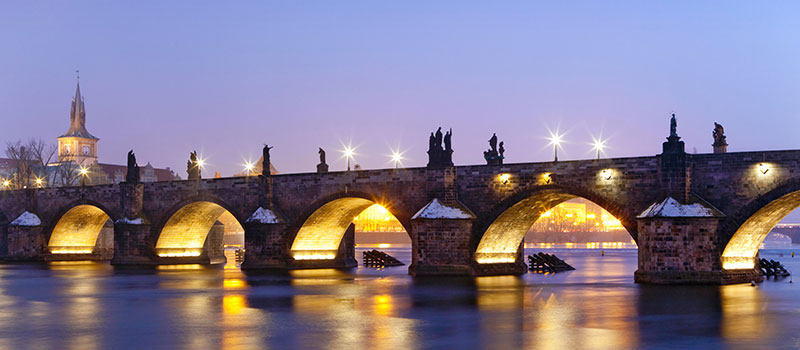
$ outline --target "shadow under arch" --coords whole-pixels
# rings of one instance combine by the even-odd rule
[[[537,186],[521,189],[498,204],[489,219],[481,225],[476,226],[477,247],[475,249],[475,261],[481,264],[504,263],[512,263],[517,261],[521,245],[526,234],[533,224],[546,212],[559,204],[574,198],[584,198],[596,204],[617,218],[634,240],[636,240],[635,221],[627,219],[626,215],[619,206],[599,195],[585,190],[558,185],[549,185],[545,186]]]
[[[215,225],[222,216],[229,214],[236,220],[224,220],[230,224],[236,225],[233,230],[243,232],[241,220],[229,210],[225,204],[216,199],[203,197],[184,201],[175,206],[159,231],[155,247],[156,254],[160,258],[187,258],[208,257],[210,263],[220,263],[225,261],[222,242],[225,229],[215,229]]]
[[[728,270],[751,269],[755,268],[755,259],[761,244],[770,232],[781,220],[800,207],[800,179],[795,179],[767,193],[752,201],[741,209],[732,218],[725,222],[721,232],[734,232],[728,237],[723,237],[723,242],[726,242],[721,259],[723,269]]]
[[[53,260],[57,260],[61,257],[68,259],[76,255],[93,255],[98,259],[111,259],[113,252],[113,225],[112,218],[107,211],[97,204],[85,203],[80,203],[68,207],[69,209],[60,214],[59,219],[53,227],[48,242],[48,248]],[[108,228],[107,233],[103,233],[104,226]]]
[[[300,221],[293,237],[290,252],[294,260],[331,260],[337,258],[342,241],[352,224],[354,218],[371,206],[377,204],[382,206],[400,223],[408,234],[408,221],[411,216],[406,213],[396,215],[397,210],[390,200],[366,193],[349,191],[328,196],[315,202],[303,216],[305,219]]]

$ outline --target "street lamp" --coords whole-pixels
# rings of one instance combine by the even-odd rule
[[[560,145],[561,144],[563,135],[560,135],[557,130],[555,133],[550,132],[550,139],[549,137],[550,142],[554,147],[554,161],[556,162],[558,161],[557,150]]]
[[[255,168],[255,166],[253,163],[247,162],[245,164],[245,172],[246,176],[248,176],[252,175]]]
[[[37,188],[41,188],[43,183],[43,179],[37,177],[35,180],[35,182],[37,186]]]
[[[600,159],[601,152],[605,151],[604,150],[606,141],[599,138],[598,139],[594,139],[593,147],[592,149],[597,151],[597,159]]]
[[[402,153],[397,151],[392,151],[391,160],[392,162],[393,160],[395,168],[396,170],[399,166],[399,163],[402,161],[403,157],[402,158]]]
[[[86,182],[86,179],[89,171],[88,168],[81,166],[79,171],[81,178],[81,186],[85,186]]]
[[[345,146],[345,148],[343,151],[345,159],[346,157],[347,163],[347,171],[350,171],[350,163],[351,157],[352,159],[355,154],[354,151],[354,149],[349,146]]]
[[[10,187],[11,183],[11,181],[9,180],[4,180],[2,183],[4,189],[8,189]]]

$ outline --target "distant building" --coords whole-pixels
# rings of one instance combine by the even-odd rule
[[[70,126],[67,132],[57,138],[57,161],[43,166],[39,164],[36,173],[46,181],[47,186],[79,185],[81,176],[86,176],[86,184],[103,184],[124,182],[128,166],[103,163],[98,162],[98,138],[91,134],[86,127],[86,117],[85,102],[78,82],[70,110]],[[155,168],[149,162],[144,166],[140,166],[140,178],[142,182],[166,181],[180,179],[170,168]],[[20,168],[14,159],[0,158],[0,179],[15,179],[15,172]],[[81,169],[86,169],[86,175],[79,174]]]

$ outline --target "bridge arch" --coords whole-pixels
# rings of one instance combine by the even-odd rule
[[[378,204],[383,207],[400,222],[406,232],[409,232],[410,213],[402,209],[400,204],[383,197],[363,192],[348,191],[327,196],[313,203],[304,213],[293,232],[290,251],[292,256],[295,260],[330,260],[336,258],[341,243],[354,218],[371,206]]]
[[[784,218],[792,212],[800,207],[800,179],[795,179],[770,191],[747,204],[734,215],[724,222],[721,228],[721,242],[725,244],[721,259],[722,268],[726,270],[751,269],[755,267],[755,259],[761,244],[774,227]]]
[[[203,196],[182,201],[169,210],[159,226],[155,248],[156,255],[161,258],[189,258],[208,257],[212,263],[224,261],[223,245],[222,241],[224,232],[211,231],[216,223],[224,216],[230,215],[234,220],[223,220],[237,226],[234,230],[243,231],[241,218],[229,209],[231,207],[217,197]]]
[[[596,204],[607,211],[619,220],[628,233],[636,240],[636,220],[623,211],[623,207],[608,199],[591,191],[580,188],[553,184],[553,185],[527,187],[517,191],[497,205],[484,220],[476,223],[474,230],[475,261],[479,263],[510,263],[516,261],[520,245],[523,241],[525,235],[534,223],[546,212],[559,204],[578,197],[586,199]]]
[[[101,259],[110,259],[113,252],[113,218],[109,211],[100,204],[88,200],[66,206],[63,211],[56,216],[58,220],[53,227],[48,240],[48,251],[55,256],[92,254]]]

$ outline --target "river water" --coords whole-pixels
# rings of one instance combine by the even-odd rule
[[[360,267],[351,271],[321,270],[296,271],[285,275],[244,276],[232,262],[223,268],[207,268],[199,266],[167,266],[154,271],[120,271],[101,263],[56,263],[49,265],[0,265],[0,349],[99,349],[116,348],[157,349],[266,349],[323,348],[327,349],[506,348],[556,349],[699,348],[755,349],[800,347],[800,284],[771,280],[754,287],[747,285],[678,287],[636,285],[632,277],[637,265],[635,249],[606,250],[602,257],[599,250],[551,250],[578,270],[548,275],[529,273],[519,277],[445,278],[413,278],[407,275],[407,266],[382,269]],[[761,251],[761,257],[780,260],[790,268],[800,272],[800,258],[790,258],[791,249]],[[386,249],[402,261],[410,261],[409,249]],[[527,249],[528,254],[541,250]]]

